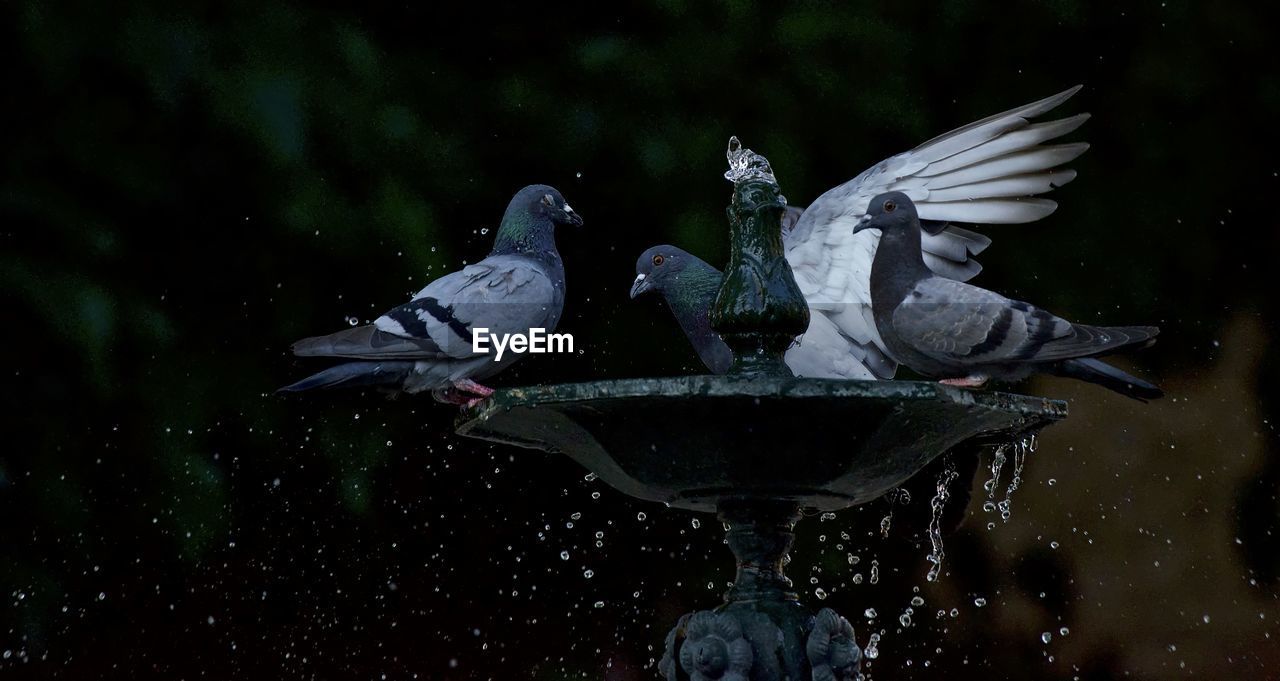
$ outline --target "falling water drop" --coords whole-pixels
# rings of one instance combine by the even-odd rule
[[[1024,440],[1013,445],[1014,455],[1014,466],[1011,480],[1006,490],[1005,497],[998,505],[1002,520],[1007,523],[1011,516],[1011,497],[1021,484],[1021,475],[1028,450],[1028,441]]]
[[[880,633],[872,633],[868,644],[863,654],[869,659],[873,660],[879,657],[878,644],[880,637]]]
[[[877,584],[879,581],[879,571],[878,560],[872,560],[872,565],[870,571],[870,576],[869,580],[871,584]]]
[[[1049,644],[1052,638],[1052,633],[1047,631],[1041,634],[1040,638],[1044,644]]]
[[[927,581],[934,582],[938,578],[945,553],[941,530],[941,518],[944,507],[950,495],[949,486],[958,476],[954,464],[948,459],[945,463],[944,469],[937,479],[936,492],[930,503],[931,507],[931,518],[928,528],[928,533],[931,544],[931,552],[926,556],[931,565],[926,576]]]
[[[975,606],[981,608],[987,606],[987,600],[982,597],[978,597],[974,599]]]
[[[995,491],[999,481],[1000,472],[1006,460],[1006,453],[1007,445],[1000,445],[995,450],[990,468],[992,477],[984,483],[983,487],[987,494],[989,499],[994,499]],[[985,505],[983,510],[988,510]]]

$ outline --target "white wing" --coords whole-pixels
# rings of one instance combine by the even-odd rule
[[[804,211],[792,229],[783,232],[786,255],[813,315],[825,315],[853,343],[884,347],[871,316],[869,282],[871,266],[880,235],[870,230],[854,234],[852,230],[874,196],[892,190],[903,191],[913,200],[922,220],[943,223],[935,233],[925,234],[922,245],[926,263],[938,274],[965,281],[982,269],[973,258],[991,243],[986,237],[944,223],[1009,224],[1031,222],[1049,215],[1056,207],[1055,201],[1031,196],[1050,191],[1074,179],[1075,171],[1057,167],[1074,159],[1089,147],[1084,143],[1046,145],[1042,143],[1074,131],[1088,119],[1088,113],[1033,125],[1029,121],[1071,98],[1081,85],[1056,95],[967,125],[876,164],[850,181],[826,192]],[[891,378],[896,367],[875,371],[881,378]]]

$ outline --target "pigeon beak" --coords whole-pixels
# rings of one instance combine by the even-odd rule
[[[630,290],[630,296],[633,300],[638,296],[648,291],[652,287],[645,274],[638,274]]]
[[[570,223],[576,227],[582,226],[583,222],[582,217],[575,212],[566,202],[562,208],[562,209],[568,217],[570,221]]]
[[[856,234],[868,228],[875,228],[870,225],[873,216],[867,215],[863,215],[858,221],[851,233]]]

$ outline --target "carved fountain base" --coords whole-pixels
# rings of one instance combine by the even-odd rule
[[[734,584],[719,607],[685,615],[669,635],[660,670],[669,681],[725,679],[729,681],[851,680],[859,677],[861,653],[849,622],[829,608],[814,613],[802,604],[782,570],[802,509],[833,511],[872,501],[901,484],[940,454],[956,446],[1009,441],[1065,417],[1065,405],[1057,401],[996,393],[976,393],[930,383],[839,381],[784,377],[692,376],[675,378],[622,380],[502,390],[461,417],[457,431],[467,436],[566,454],[615,488],[631,496],[693,511],[714,512],[728,525],[727,540],[738,564]]]

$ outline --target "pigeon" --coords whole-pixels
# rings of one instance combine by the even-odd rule
[[[853,232],[873,196],[895,189],[906,194],[917,204],[924,229],[920,243],[925,264],[936,274],[958,281],[968,281],[982,269],[974,258],[990,245],[990,238],[951,223],[1006,224],[1033,222],[1055,211],[1055,201],[1033,197],[1069,183],[1077,174],[1061,167],[1087,150],[1086,143],[1043,144],[1076,130],[1090,117],[1087,113],[1033,125],[1029,120],[1059,106],[1081,89],[1078,85],[1057,95],[966,125],[874,165],[850,181],[827,191],[805,209],[789,208],[783,219],[783,241],[787,259],[811,310],[811,327],[800,345],[810,344],[805,356],[813,360],[806,376],[838,378],[892,378],[897,368],[876,328],[871,306],[870,273],[879,237],[875,230]],[[844,362],[826,361],[847,354]]]
[[[667,302],[669,308],[705,366],[714,374],[725,374],[730,367],[733,357],[730,348],[710,327],[710,309],[723,279],[722,272],[695,256],[669,244],[648,248],[638,259],[636,265],[637,275],[629,293],[632,299],[651,290],[659,292]]]
[[[905,192],[893,191],[875,196],[853,231],[877,230],[880,235],[870,274],[871,307],[877,331],[891,358],[918,373],[960,387],[981,387],[990,380],[1015,381],[1036,373],[1049,373],[1095,383],[1141,401],[1162,397],[1161,389],[1098,360],[1099,356],[1152,344],[1160,330],[1150,326],[1102,327],[1071,323],[1035,306],[966,283],[940,276],[927,267],[921,251],[922,228],[916,206]]]
[[[490,335],[527,334],[536,327],[551,333],[561,317],[565,295],[564,267],[553,238],[556,225],[582,225],[582,220],[554,187],[533,184],[520,190],[511,200],[499,226],[492,251],[485,259],[432,281],[408,302],[380,316],[371,324],[299,341],[291,347],[296,356],[349,360],[278,390],[285,393],[344,387],[371,387],[397,394],[430,391],[438,401],[471,406],[494,392],[476,381],[498,374],[522,355],[518,353],[477,352],[473,345],[473,330],[486,329]]]
[[[648,249],[637,259],[636,276],[630,291],[631,299],[653,290],[662,295],[675,318],[705,366],[714,374],[726,374],[732,362],[732,351],[710,325],[709,314],[724,276],[720,271],[696,256],[672,245],[659,245]],[[882,360],[867,355],[864,347],[849,342],[827,318],[811,318],[809,329],[785,352],[784,359],[794,375],[802,377],[828,377],[834,373],[841,377],[874,380],[875,376],[866,366]]]

